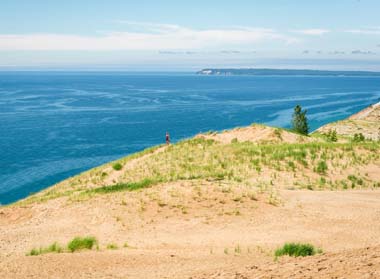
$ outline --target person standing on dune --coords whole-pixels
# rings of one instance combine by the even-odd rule
[[[170,136],[168,132],[166,132],[166,144],[169,145],[170,143]]]

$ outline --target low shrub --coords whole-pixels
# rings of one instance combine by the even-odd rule
[[[115,163],[113,166],[113,169],[117,171],[121,170],[123,166],[119,163]]]

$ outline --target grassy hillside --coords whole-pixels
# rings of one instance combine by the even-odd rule
[[[164,183],[187,180],[204,180],[243,185],[253,192],[268,193],[272,195],[278,188],[293,189],[328,190],[380,187],[377,170],[380,163],[379,142],[371,141],[359,141],[341,140],[337,142],[332,142],[322,134],[316,134],[310,137],[301,136],[281,129],[256,125],[240,129],[240,134],[233,130],[218,134],[214,133],[185,140],[169,146],[157,146],[96,168],[62,182],[21,202],[24,203],[38,202],[68,195],[73,200],[83,200],[95,195],[105,194],[114,192],[135,190]],[[263,139],[259,142],[249,141],[241,141],[239,135],[253,133],[263,134],[264,130],[271,130],[276,138]],[[236,135],[231,141],[219,140],[223,137],[229,139]],[[296,138],[289,143],[284,139]]]

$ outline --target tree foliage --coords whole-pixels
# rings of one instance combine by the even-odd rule
[[[307,110],[302,110],[302,106],[298,105],[296,107],[295,105],[292,121],[293,130],[298,133],[306,135],[308,135],[309,131],[308,120],[306,116]]]

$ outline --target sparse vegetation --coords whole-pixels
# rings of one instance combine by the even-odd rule
[[[123,191],[131,191],[139,189],[148,187],[153,184],[154,184],[154,181],[149,179],[145,179],[141,181],[134,183],[124,183],[101,187],[99,188],[88,190],[87,193],[109,193]]]
[[[302,257],[315,255],[318,252],[322,252],[321,250],[317,250],[314,246],[310,244],[294,243],[287,243],[282,247],[280,248],[275,251],[275,256],[278,257],[282,256],[287,255],[294,257]]]
[[[361,142],[365,141],[365,138],[363,134],[361,133],[355,133],[353,139],[354,142]]]
[[[235,246],[234,250],[235,254],[241,254],[241,249],[240,245],[236,245],[238,246]]]
[[[336,142],[338,139],[336,130],[329,130],[327,134],[325,135],[328,140],[332,142]]]
[[[25,255],[30,256],[35,256],[44,254],[49,253],[62,253],[66,251],[73,252],[80,250],[84,250],[86,249],[90,250],[97,246],[98,242],[96,238],[94,237],[76,237],[70,241],[67,245],[67,249],[65,249],[60,245],[56,242],[47,247],[34,248],[29,252]]]
[[[62,247],[56,242],[45,248],[42,247],[38,248],[34,248],[28,253],[26,254],[29,256],[35,256],[48,253],[62,253],[63,251]]]
[[[282,139],[282,130],[280,128],[276,128],[274,131],[274,135],[275,134],[277,138]]]
[[[167,147],[160,152],[154,152],[157,148],[135,154],[98,168],[94,169],[79,176],[69,179],[64,187],[54,187],[23,202],[44,201],[62,196],[70,196],[70,200],[84,200],[98,194],[105,194],[123,191],[132,191],[150,187],[157,184],[185,180],[225,181],[225,191],[231,191],[229,184],[236,182],[247,186],[251,180],[257,181],[255,186],[261,193],[271,191],[280,178],[275,174],[290,170],[293,174],[286,187],[310,188],[319,187],[319,189],[346,189],[348,180],[344,183],[329,176],[336,170],[344,171],[367,164],[380,162],[380,154],[376,152],[380,147],[380,143],[374,141],[352,142],[342,142],[322,141],[299,143],[267,143],[258,145],[254,143],[240,141],[228,144],[222,144],[210,139],[196,138],[182,141]],[[105,169],[118,163],[124,166],[130,159],[140,157],[127,172],[118,172],[118,183],[105,185],[102,175]],[[311,171],[325,176],[327,183],[321,183],[320,176],[306,176],[302,174]],[[264,171],[271,178],[270,183],[266,181],[261,181],[260,176]],[[364,182],[362,187],[373,186]]]

